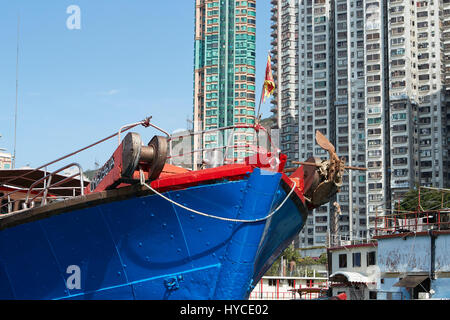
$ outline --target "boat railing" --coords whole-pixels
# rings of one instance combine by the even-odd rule
[[[1,197],[0,210],[1,213],[9,213],[36,206],[37,204],[41,206],[46,205],[48,202],[49,197],[54,200],[60,200],[66,198],[75,196],[78,194],[84,195],[84,178],[83,171],[80,165],[76,163],[72,163],[50,173],[45,172],[45,176],[37,180],[32,183],[29,188],[18,188]],[[51,180],[59,173],[75,166],[79,171],[55,182]],[[61,191],[64,190],[72,195],[64,196],[59,196],[52,193],[51,190],[57,190]],[[64,186],[64,184],[74,181],[79,181],[79,186]],[[37,186],[42,185],[41,188]]]
[[[11,192],[7,195],[3,196],[0,205],[0,214],[3,214],[10,213],[17,210],[15,209],[20,210],[22,205],[25,201],[22,199],[15,199],[11,197],[12,194],[18,192],[23,191],[21,190],[16,190],[13,192]]]
[[[35,181],[28,189],[25,202],[25,208],[28,208],[30,204],[32,204],[36,198],[41,197],[41,206],[46,205],[48,193],[50,189],[64,184],[65,183],[73,180],[77,177],[79,177],[80,185],[79,187],[73,187],[73,196],[75,196],[76,189],[80,189],[81,195],[84,195],[84,182],[83,171],[81,167],[78,163],[71,163],[55,171],[45,175],[44,177],[40,179]],[[52,184],[52,178],[57,174],[72,167],[76,167],[78,170],[78,172],[63,179],[62,180]],[[30,195],[36,186],[41,183],[43,183],[44,187],[39,189],[33,197],[30,197]]]
[[[78,195],[79,194],[84,195],[84,180],[83,171],[80,165],[76,163],[71,163],[50,173],[46,173],[48,167],[71,157],[81,152],[91,148],[112,138],[118,136],[120,145],[120,134],[133,128],[139,125],[146,127],[150,126],[164,133],[169,137],[168,133],[150,122],[151,117],[148,117],[143,120],[138,122],[122,126],[119,130],[108,136],[89,145],[36,168],[28,171],[20,175],[1,181],[0,185],[14,190],[0,196],[0,213],[11,213],[32,207],[39,203],[41,206],[47,204],[50,196],[53,200],[58,200]],[[52,183],[52,179],[59,173],[72,167],[78,167],[78,172]],[[58,190],[67,189],[72,190],[72,196],[59,196],[51,193],[51,189],[55,190],[58,186]],[[31,185],[25,187],[16,185],[17,179],[24,179],[34,181]],[[64,184],[76,179],[78,176],[80,180],[80,186],[64,186]],[[32,180],[31,175],[44,170],[44,176],[36,181]],[[42,183],[44,187],[37,187]]]
[[[195,170],[203,168],[214,167],[227,164],[240,163],[244,163],[246,158],[255,154],[259,150],[263,149],[268,152],[279,152],[278,148],[274,145],[269,133],[263,126],[257,125],[235,125],[198,131],[190,130],[180,132],[170,135],[169,140],[169,154],[167,158],[168,163],[190,169]]]
[[[120,144],[120,134],[139,125],[155,128],[167,136],[169,147],[168,163],[193,170],[235,163],[242,163],[247,159],[261,150],[271,153],[271,157],[262,161],[268,161],[272,168],[276,166],[280,150],[274,145],[270,136],[266,129],[259,124],[249,125],[235,125],[199,131],[190,130],[171,134],[150,122],[151,116],[141,121],[122,126],[119,130],[109,136],[71,153],[43,165],[26,173],[1,182],[2,186],[11,186],[14,190],[0,197],[0,213],[10,213],[38,205],[43,206],[49,203],[49,199],[58,200],[84,194],[84,182],[83,171],[80,165],[76,163],[71,163],[51,173],[47,173],[48,167],[117,136]],[[35,181],[31,180],[29,185],[25,186],[14,185],[15,180],[20,178],[30,180],[29,175],[39,171],[43,172],[44,176]],[[79,170],[74,174],[61,179],[61,175],[55,180],[56,174],[75,166]],[[61,192],[55,193],[56,188],[65,189],[72,188],[72,195],[61,195]],[[65,183],[80,179],[80,186],[73,187],[73,181],[69,188]],[[16,203],[20,204],[18,209]]]

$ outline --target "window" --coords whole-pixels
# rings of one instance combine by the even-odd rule
[[[381,117],[376,117],[378,118],[369,118],[367,119],[367,123],[368,125],[377,124],[381,123]]]
[[[367,255],[367,266],[376,265],[376,252],[372,251],[373,252],[368,252]]]
[[[372,34],[367,34],[366,37],[367,40],[376,40],[380,38],[380,34],[379,33],[376,33]]]
[[[368,151],[368,157],[381,157],[382,155],[382,151],[380,150],[370,150],[372,151]],[[371,178],[370,175],[369,173],[369,178]]]
[[[339,257],[339,268],[346,268],[347,266],[347,254],[340,254]]]
[[[374,146],[382,145],[380,144],[382,143],[381,139],[376,139],[374,140],[368,140],[368,145],[369,147]]]
[[[408,161],[408,158],[394,158],[393,160],[393,164],[396,165],[407,165]]]
[[[367,65],[366,68],[367,72],[370,72],[379,71],[381,68],[379,64],[376,64],[372,65]]]
[[[353,263],[353,267],[361,267],[361,253],[359,252],[355,253],[353,253],[352,256]]]
[[[407,118],[407,114],[405,113],[395,113],[394,115],[393,113],[391,119],[394,121],[401,120],[405,120]]]
[[[383,187],[382,183],[369,183],[368,185],[368,189],[371,190],[373,190],[382,189]]]
[[[381,168],[382,164],[382,162],[380,161],[369,161],[367,164],[368,168]]]

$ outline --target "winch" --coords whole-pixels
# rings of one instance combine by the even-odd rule
[[[122,141],[109,160],[101,167],[85,190],[85,194],[111,189],[115,188],[121,184],[132,184],[140,180],[140,170],[142,170],[146,179],[151,181],[157,179],[162,171],[166,161],[168,149],[168,142],[167,138],[157,135],[153,137],[147,146],[143,145],[141,137],[138,133],[133,132],[129,132]]]

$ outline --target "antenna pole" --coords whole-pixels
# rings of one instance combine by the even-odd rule
[[[19,60],[19,34],[20,28],[19,30],[20,22],[20,16],[18,13],[17,28],[17,43],[16,64],[16,91],[15,112],[15,116],[14,137],[14,148],[12,162],[12,169],[16,168],[15,167],[16,157],[16,149],[17,129],[17,124],[18,104],[18,90]]]

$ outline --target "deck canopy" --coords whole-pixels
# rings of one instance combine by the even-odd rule
[[[362,284],[369,284],[374,282],[367,277],[357,272],[339,271],[337,271],[330,276],[330,281],[335,282],[345,283]]]
[[[428,275],[408,275],[406,276],[396,283],[395,282],[394,287],[401,287],[410,288],[414,288],[416,287],[426,279],[430,276]]]
[[[45,176],[51,174],[43,170],[30,169],[0,170],[0,188],[4,189],[3,194],[7,190],[11,190],[11,192],[19,189],[29,191],[27,190],[33,185],[33,191],[41,191],[44,187],[44,181],[48,179],[43,179]],[[56,196],[72,196],[81,194],[80,187],[81,183],[79,177],[73,177],[57,174],[52,174],[51,181],[51,186],[49,189],[49,193]],[[88,183],[87,181],[82,181],[85,188]]]

